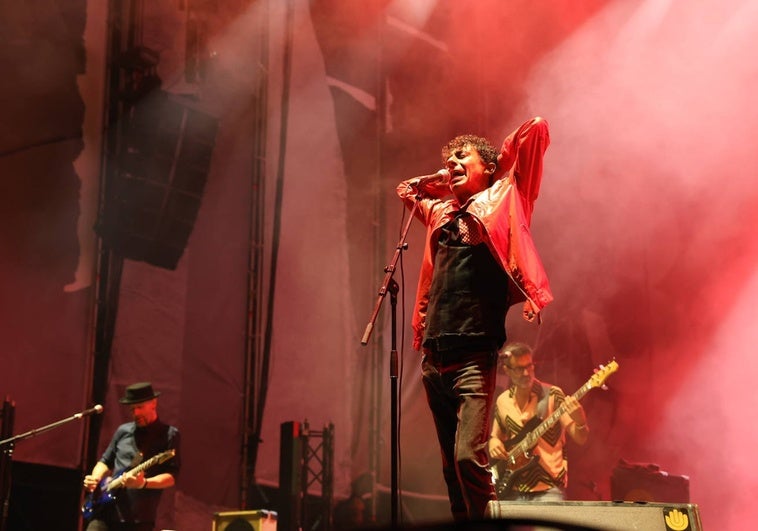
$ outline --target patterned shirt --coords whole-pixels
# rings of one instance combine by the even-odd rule
[[[520,476],[512,488],[521,492],[541,492],[553,487],[565,489],[567,482],[567,462],[565,454],[565,428],[571,421],[569,415],[565,414],[557,422],[540,437],[536,445],[530,450],[529,455],[539,455],[538,466],[530,466],[524,469],[524,474]],[[504,442],[507,448],[511,447],[510,441],[521,433],[523,427],[537,415],[539,401],[546,398],[547,404],[544,408],[544,418],[550,415],[563,403],[565,396],[561,388],[544,384],[535,379],[532,388],[529,401],[522,410],[515,400],[515,386],[512,386],[498,397],[495,406],[495,417],[502,432],[508,437]],[[518,470],[529,462],[523,456],[514,465]],[[542,420],[534,420],[531,430]],[[544,397],[547,388],[548,397]]]

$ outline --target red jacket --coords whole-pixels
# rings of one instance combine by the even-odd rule
[[[481,221],[487,233],[487,243],[493,255],[510,278],[510,299],[513,304],[524,301],[524,317],[531,322],[553,298],[546,273],[531,236],[529,228],[534,204],[541,184],[543,155],[550,142],[547,121],[538,117],[524,123],[504,140],[498,160],[498,169],[489,188],[473,196],[467,203],[467,211]],[[414,340],[413,345],[416,350],[421,350],[438,236],[440,228],[452,219],[452,214],[461,208],[446,184],[431,183],[421,188],[423,192],[418,200],[416,216],[428,227],[413,317]],[[410,179],[398,184],[397,193],[411,209],[418,196],[418,191],[409,185]]]

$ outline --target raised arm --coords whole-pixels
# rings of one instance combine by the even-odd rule
[[[548,122],[540,117],[536,117],[525,122],[504,140],[498,160],[498,168],[494,178],[504,178],[508,176],[512,176],[524,202],[525,212],[530,220],[532,210],[539,193],[543,169],[543,156],[550,142]]]

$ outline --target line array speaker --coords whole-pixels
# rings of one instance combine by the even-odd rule
[[[158,89],[136,104],[132,112],[116,155],[111,158],[114,168],[106,184],[105,205],[101,212],[96,229],[106,243],[124,257],[173,270],[184,251],[198,214],[210,166],[218,126],[217,119],[197,109],[192,108]]]

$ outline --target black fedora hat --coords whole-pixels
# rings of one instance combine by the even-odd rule
[[[147,382],[141,382],[130,385],[126,388],[124,397],[118,400],[122,404],[134,404],[150,400],[159,396],[161,392],[154,392],[151,383]]]

